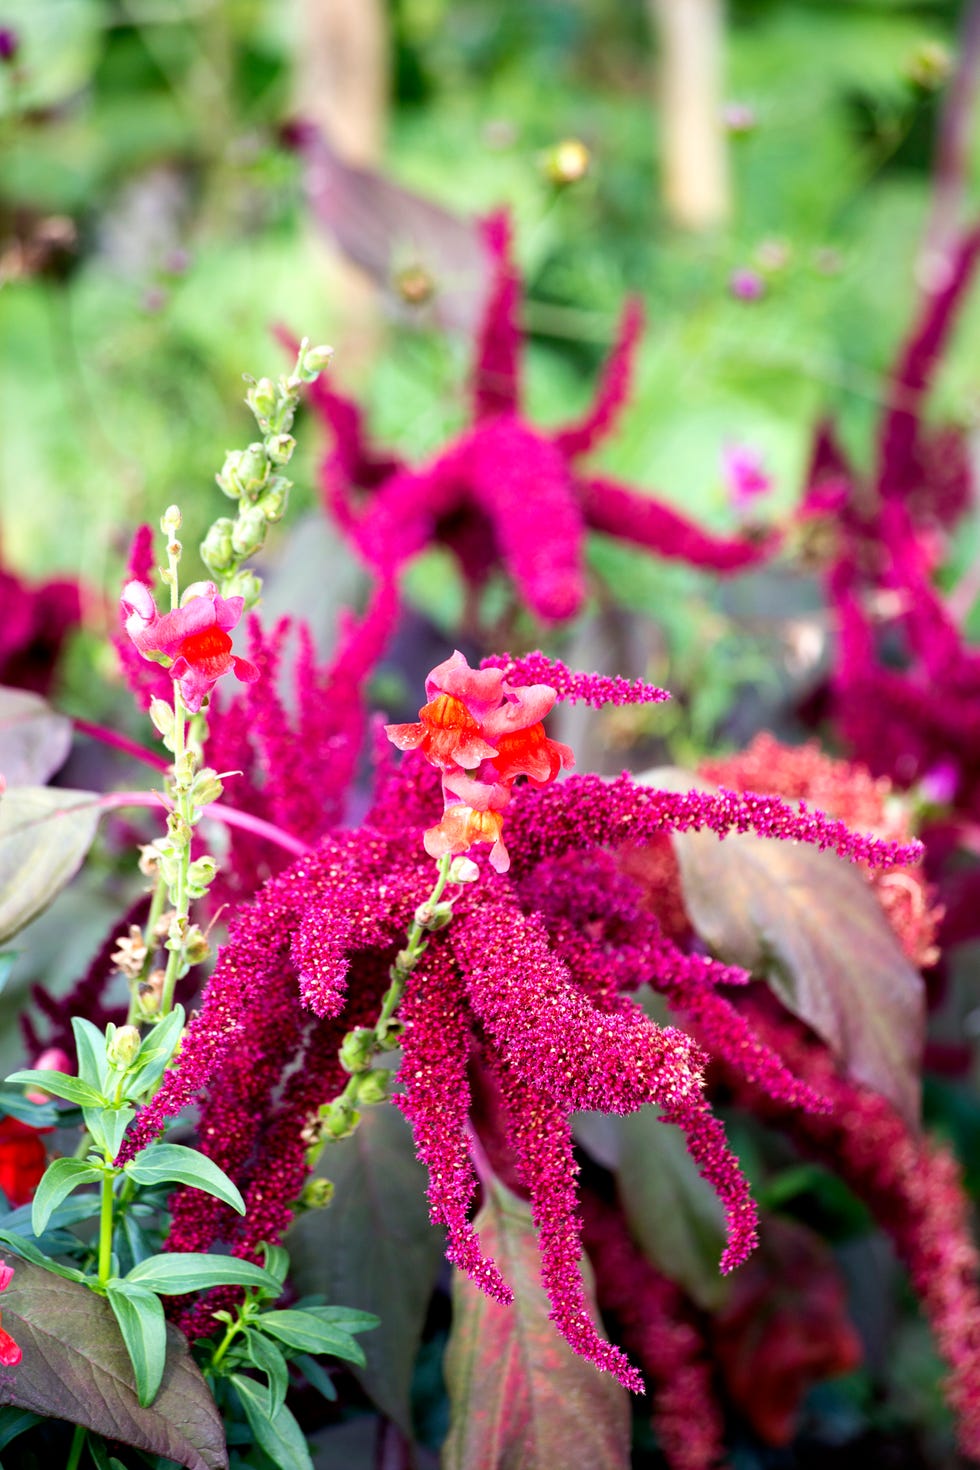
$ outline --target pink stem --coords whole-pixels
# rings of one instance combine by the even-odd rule
[[[312,850],[311,846],[275,825],[253,815],[218,803],[212,803],[202,808],[203,815],[231,827],[236,827],[272,842],[296,856],[306,855]],[[136,806],[149,807],[161,807],[170,811],[170,804],[161,792],[125,791],[105,794],[97,798],[93,804],[107,810]]]
[[[104,744],[111,746],[159,770],[168,770],[168,762],[154,752],[145,748],[121,734],[106,727],[78,718],[73,718],[73,723],[76,730],[85,735]]]

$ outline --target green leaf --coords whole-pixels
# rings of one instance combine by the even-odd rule
[[[271,1246],[267,1244],[264,1247],[264,1263],[265,1267],[275,1279],[284,1284],[289,1270],[290,1258],[287,1250],[281,1246]]]
[[[273,1288],[279,1290],[279,1283],[264,1269],[236,1257],[205,1253],[172,1253],[152,1256],[136,1265],[125,1278],[128,1282],[142,1284],[161,1295],[176,1295],[207,1289],[218,1284],[233,1284],[267,1290]]]
[[[185,1011],[179,1004],[147,1034],[144,1038],[124,1085],[126,1097],[137,1099],[153,1088],[162,1076],[178,1045],[185,1023]]]
[[[725,1242],[724,1214],[715,1191],[702,1179],[679,1130],[659,1119],[654,1108],[645,1108],[636,1113],[615,1119],[620,1141],[616,1173],[619,1197],[634,1237],[650,1261],[669,1278],[682,1286],[701,1308],[718,1308],[727,1296],[728,1280],[720,1275],[718,1265]]]
[[[289,1380],[287,1362],[281,1350],[263,1334],[261,1319],[247,1332],[245,1345],[248,1358],[257,1369],[266,1375],[270,1400],[270,1413],[273,1417],[284,1402]]]
[[[54,712],[42,697],[25,690],[0,686],[0,767],[9,788],[29,786],[43,786],[64,764],[71,746],[72,728],[70,720]]]
[[[105,1034],[84,1017],[72,1017],[71,1023],[76,1045],[79,1077],[104,1096],[107,1085],[109,1066],[106,1053],[107,1045]]]
[[[76,1283],[86,1282],[85,1274],[79,1270],[64,1266],[52,1260],[36,1247],[33,1243],[10,1230],[0,1228],[0,1241],[16,1254],[26,1261],[66,1280]]]
[[[474,1224],[486,1252],[493,1256],[516,1295],[513,1303],[505,1306],[491,1300],[467,1277],[454,1271],[452,1328],[445,1358],[445,1376],[450,1402],[451,1423],[443,1451],[443,1470],[485,1470],[489,1466],[519,1465],[524,1470],[546,1470],[563,1465],[590,1470],[628,1470],[630,1459],[630,1412],[627,1393],[614,1379],[574,1353],[549,1320],[550,1305],[540,1280],[540,1258],[529,1207],[494,1180]]]
[[[158,1143],[151,1145],[126,1166],[126,1173],[137,1183],[151,1186],[165,1182],[179,1182],[201,1190],[221,1200],[244,1216],[245,1204],[240,1192],[224,1171],[200,1151],[177,1144]]]
[[[167,1348],[166,1326],[161,1301],[150,1289],[125,1282],[109,1282],[106,1294],[121,1331],[134,1371],[138,1401],[143,1408],[151,1405],[159,1390],[166,1362]]]
[[[241,1375],[232,1373],[230,1380],[237,1392],[257,1443],[281,1470],[314,1470],[306,1442],[294,1417],[284,1405],[274,1416],[270,1414],[268,1391]]]
[[[52,1102],[40,1104],[27,1098],[19,1088],[9,1087],[5,1082],[0,1085],[0,1114],[12,1116],[38,1129],[61,1126],[64,1121],[64,1110],[58,1110]]]
[[[314,1358],[307,1354],[297,1354],[293,1360],[294,1365],[301,1371],[311,1386],[330,1402],[335,1402],[338,1396],[337,1391],[327,1371]]]
[[[30,1411],[17,1409],[10,1406],[0,1408],[0,1450],[4,1449],[10,1443],[19,1435],[42,1421],[42,1416]]]
[[[38,1184],[32,1205],[31,1223],[35,1236],[42,1235],[54,1210],[74,1191],[84,1185],[101,1181],[104,1169],[85,1160],[69,1157],[54,1160],[47,1168]],[[92,1197],[92,1214],[98,1209],[98,1197]]]
[[[62,1098],[79,1106],[102,1108],[108,1105],[108,1099],[89,1084],[80,1078],[57,1071],[45,1069],[23,1069],[10,1074],[6,1079],[8,1084],[19,1084],[39,1088],[54,1096]]]
[[[84,1123],[97,1148],[106,1152],[112,1159],[118,1153],[127,1128],[135,1115],[135,1109],[128,1105],[91,1108],[83,1108]]]
[[[288,1346],[302,1351],[321,1354],[329,1354],[364,1367],[366,1362],[364,1351],[354,1338],[341,1329],[318,1319],[309,1311],[288,1309],[263,1313],[259,1321],[264,1332],[277,1338]]]
[[[370,1397],[405,1433],[411,1435],[410,1384],[431,1296],[444,1259],[442,1234],[428,1219],[425,1170],[416,1159],[411,1129],[396,1108],[367,1109],[355,1134],[324,1151],[320,1167],[334,1182],[340,1207],[308,1211],[295,1222],[286,1240],[292,1263],[291,1274],[300,1295],[319,1294],[328,1300],[352,1301],[384,1318],[384,1330],[365,1342],[367,1366],[354,1372]]]
[[[52,1418],[77,1423],[101,1436],[177,1462],[188,1470],[226,1470],[227,1459],[222,1422],[210,1390],[190,1356],[186,1340],[173,1328],[167,1329],[167,1360],[160,1392],[152,1407],[142,1407],[137,1400],[133,1368],[109,1301],[79,1282],[67,1281],[14,1258],[14,1276],[3,1295],[3,1325],[22,1349],[23,1357],[17,1369],[4,1377],[4,1398],[14,1406]]]
[[[331,1324],[350,1334],[374,1330],[380,1325],[381,1319],[376,1314],[342,1306],[310,1305],[300,1302],[298,1308],[322,1322]]]
[[[751,834],[733,834],[720,841],[711,833],[673,833],[685,903],[698,933],[717,957],[763,976],[784,1005],[819,1034],[851,1077],[887,1097],[912,1126],[918,1126],[920,1111],[920,1067],[924,1028],[924,982],[904,953],[863,870],[832,854],[801,844],[761,839]]]
[[[94,838],[99,820],[98,792],[27,786],[6,791],[0,804],[0,944],[8,940],[45,909],[77,872]]]

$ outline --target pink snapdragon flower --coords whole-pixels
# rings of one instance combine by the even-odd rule
[[[515,779],[524,774],[535,787],[550,784],[563,768],[575,764],[571,748],[546,736],[542,721],[559,697],[555,688],[545,683],[512,687],[502,668],[471,669],[464,655],[457,650],[426,677],[428,703],[419,710],[419,722],[386,726],[387,737],[401,750],[419,750],[428,762],[440,769],[446,806],[440,823],[424,832],[424,849],[433,857],[465,854],[478,844],[491,844],[490,864],[498,873],[506,872],[511,861],[502,837],[503,817]]]
[[[121,600],[125,629],[143,657],[164,664],[174,682],[178,683],[185,706],[192,713],[197,712],[220,677],[232,671],[241,682],[249,683],[259,678],[255,664],[233,654],[230,633],[240,621],[244,607],[243,597],[222,598],[213,582],[194,584],[201,589],[188,597],[181,607],[161,616],[150,589],[145,583],[133,580],[124,587]]]

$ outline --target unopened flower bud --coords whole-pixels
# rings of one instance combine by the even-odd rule
[[[557,185],[564,186],[580,181],[588,172],[591,164],[591,156],[588,148],[580,139],[566,139],[558,143],[544,157],[544,171],[549,180]]]
[[[333,348],[325,345],[309,347],[304,346],[301,352],[298,370],[305,381],[310,381],[321,373],[328,365],[333,355]]]
[[[233,569],[237,562],[234,546],[234,534],[236,523],[227,517],[220,517],[210,527],[200,548],[201,557],[207,567],[218,576]]]
[[[140,1048],[141,1038],[138,1028],[133,1025],[125,1025],[116,1029],[114,1034],[108,1041],[106,1054],[110,1063],[121,1070],[128,1068],[135,1058]]]
[[[434,904],[426,902],[418,906],[414,914],[415,921],[422,929],[433,932],[443,929],[450,923],[453,915],[453,906],[448,900]]]
[[[166,739],[173,735],[175,719],[173,706],[160,698],[154,697],[150,701],[149,712],[150,719],[158,733]]]
[[[432,274],[421,265],[416,264],[404,268],[397,273],[394,279],[395,288],[400,298],[410,306],[422,306],[429,302],[435,294],[436,284]]]
[[[370,1066],[374,1048],[375,1036],[373,1028],[357,1027],[346,1035],[340,1048],[339,1059],[342,1066],[348,1073],[359,1073],[367,1070]]]
[[[401,1044],[401,1040],[405,1030],[405,1023],[395,1018],[387,1022],[381,1034],[377,1036],[376,1045],[381,1052],[389,1052],[397,1049]]]
[[[154,1016],[159,1012],[166,972],[161,968],[152,970],[147,980],[139,985],[138,990],[139,1004],[144,1015],[148,1017]]]
[[[291,487],[291,482],[283,476],[276,476],[258,502],[258,508],[267,522],[275,523],[281,519],[287,507],[289,491]]]
[[[217,863],[211,855],[204,855],[190,864],[187,877],[187,886],[188,896],[192,899],[198,899],[204,896],[213,881],[217,868]]]
[[[215,476],[215,481],[224,494],[232,499],[240,498],[242,489],[238,471],[242,451],[232,450],[227,452],[222,468]]]
[[[449,882],[456,885],[470,884],[478,880],[480,876],[480,870],[477,864],[471,859],[465,856],[458,856],[453,859],[449,869]]]
[[[332,1201],[335,1187],[331,1180],[316,1176],[308,1179],[304,1185],[298,1200],[299,1207],[304,1210],[319,1209],[326,1208]]]
[[[170,536],[174,534],[180,529],[182,522],[182,518],[180,510],[176,505],[172,505],[167,508],[161,520],[161,529],[165,535]]]
[[[216,771],[210,767],[204,767],[195,775],[190,788],[190,797],[194,804],[199,807],[207,805],[215,801],[221,796],[223,789],[222,783]]]
[[[203,962],[211,953],[210,945],[206,936],[197,925],[190,925],[183,941],[183,954],[188,964],[192,966]]]
[[[322,1120],[324,1133],[335,1140],[339,1140],[349,1136],[354,1132],[360,1120],[360,1113],[346,1099],[338,1099],[322,1107],[320,1115]]]
[[[252,570],[243,569],[224,579],[221,590],[224,597],[229,598],[242,595],[246,609],[254,607],[261,598],[262,590],[262,581]]]
[[[371,1106],[387,1101],[389,1094],[389,1082],[390,1074],[385,1070],[378,1069],[361,1074],[358,1079],[357,1095],[358,1101],[362,1106]]]
[[[237,477],[243,495],[250,500],[254,500],[268,479],[270,468],[270,462],[262,443],[253,442],[239,456],[237,467]]]
[[[239,516],[234,524],[231,536],[231,543],[236,559],[252,556],[264,543],[267,527],[267,520],[261,508],[257,506],[250,506],[240,511]]]
[[[178,846],[186,846],[190,841],[192,834],[190,826],[182,816],[176,811],[171,811],[167,818],[167,826],[168,832]]]
[[[270,438],[267,442],[265,448],[269,458],[274,465],[279,466],[287,464],[291,458],[296,446],[296,439],[289,433],[280,433]]]
[[[272,379],[265,377],[251,384],[246,394],[246,403],[253,413],[261,427],[265,427],[278,406],[278,395],[276,386]]]

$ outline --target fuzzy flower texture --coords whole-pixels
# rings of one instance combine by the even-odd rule
[[[618,867],[618,850],[673,830],[746,831],[821,847],[875,866],[914,861],[919,847],[855,835],[841,822],[757,793],[669,792],[585,774],[555,780],[570,754],[544,734],[540,720],[557,697],[600,703],[663,699],[660,689],[571,673],[540,655],[489,660],[475,671],[457,653],[432,672],[418,723],[391,729],[408,754],[382,769],[373,804],[360,828],[331,832],[238,911],[174,1068],[130,1130],[120,1159],[131,1157],[184,1106],[200,1100],[200,1145],[236,1181],[247,1203],[244,1219],[199,1190],[183,1189],[174,1196],[171,1250],[225,1249],[256,1260],[261,1242],[281,1239],[306,1179],[309,1119],[344,1085],[337,1049],[351,1027],[373,1023],[412,916],[433,885],[431,852],[471,852],[478,879],[458,889],[449,926],[434,933],[404,992],[400,1107],[412,1126],[418,1155],[428,1168],[431,1218],[446,1228],[448,1258],[499,1302],[513,1295],[496,1262],[485,1254],[470,1219],[478,1184],[470,1146],[481,1086],[494,1086],[517,1176],[530,1198],[553,1323],[576,1351],[638,1391],[643,1379],[621,1350],[600,1337],[580,1276],[581,1232],[570,1116],[582,1108],[626,1115],[649,1103],[683,1132],[693,1158],[722,1201],[729,1226],[723,1271],[744,1261],[756,1241],[756,1210],[722,1127],[703,1097],[703,1073],[710,1053],[785,1108],[821,1111],[822,1098],[788,1072],[777,1053],[755,1034],[721,988],[746,981],[745,973],[680,949],[643,905],[641,889]],[[647,981],[697,1027],[700,1039],[650,1020],[631,993]],[[179,1324],[192,1335],[211,1332],[215,1295],[182,1308]],[[506,852],[496,821],[506,807]]]

